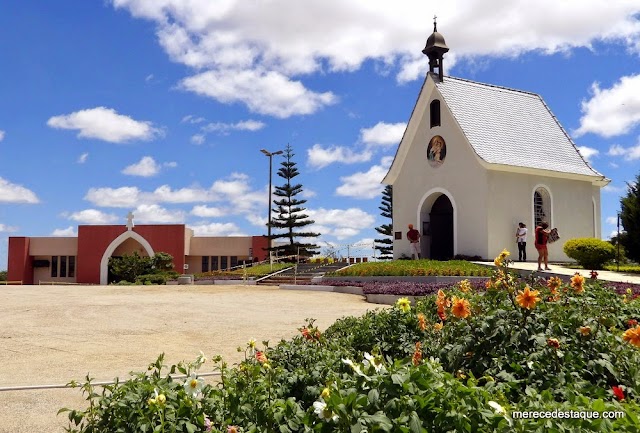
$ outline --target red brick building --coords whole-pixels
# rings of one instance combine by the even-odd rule
[[[37,284],[41,282],[72,282],[88,284],[108,284],[108,262],[110,257],[138,252],[141,256],[152,256],[159,251],[173,255],[175,271],[193,273],[227,269],[252,259],[263,260],[267,257],[267,238],[263,236],[241,237],[195,237],[193,231],[184,225],[141,225],[135,226],[130,222],[126,225],[86,225],[78,226],[78,237],[10,237],[8,251],[8,281],[21,281],[25,284]]]

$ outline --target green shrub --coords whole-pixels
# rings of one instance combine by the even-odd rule
[[[602,269],[603,265],[616,257],[616,252],[615,248],[611,243],[595,238],[577,238],[568,240],[564,245],[563,250],[567,256],[575,260],[586,269]]]
[[[161,285],[166,284],[167,278],[168,280],[169,275],[165,274],[147,274],[138,276],[136,280],[136,284],[143,285],[152,285],[156,284]]]

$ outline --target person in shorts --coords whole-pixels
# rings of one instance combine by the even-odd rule
[[[534,244],[536,249],[538,252],[538,271],[543,271],[542,264],[544,262],[545,270],[551,270],[548,266],[548,249],[547,247],[549,234],[550,232],[549,228],[548,223],[542,221],[540,225],[535,228],[535,240]]]

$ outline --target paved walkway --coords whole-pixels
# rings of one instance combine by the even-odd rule
[[[615,272],[603,270],[598,270],[598,279],[609,281],[624,282],[629,283],[640,284],[640,274],[636,274],[620,272]],[[550,263],[551,271],[537,272],[538,275],[543,276],[548,276],[553,275],[561,277],[569,277],[578,272],[589,279],[590,271],[579,269],[572,269],[567,267],[562,264],[558,264]],[[527,272],[536,272],[537,268],[537,262],[522,262],[514,261],[508,266],[512,269],[516,269]],[[479,264],[493,266],[493,262],[475,262]]]

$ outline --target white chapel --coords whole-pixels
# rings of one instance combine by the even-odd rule
[[[443,67],[443,56],[449,50],[434,21],[434,31],[429,37],[423,52],[429,59],[429,70],[392,164],[382,183],[393,185],[393,206],[394,258],[411,255],[409,241],[405,238],[409,223],[421,232],[421,257],[442,260],[461,255],[493,259],[505,248],[518,254],[514,235],[518,222],[524,222],[529,229],[527,247],[529,261],[537,258],[533,237],[534,227],[541,221],[547,221],[550,227],[558,229],[561,239],[549,246],[549,259],[553,261],[569,261],[562,249],[563,242],[574,237],[601,237],[600,190],[610,181],[589,165],[541,97],[533,93],[446,76]]]

